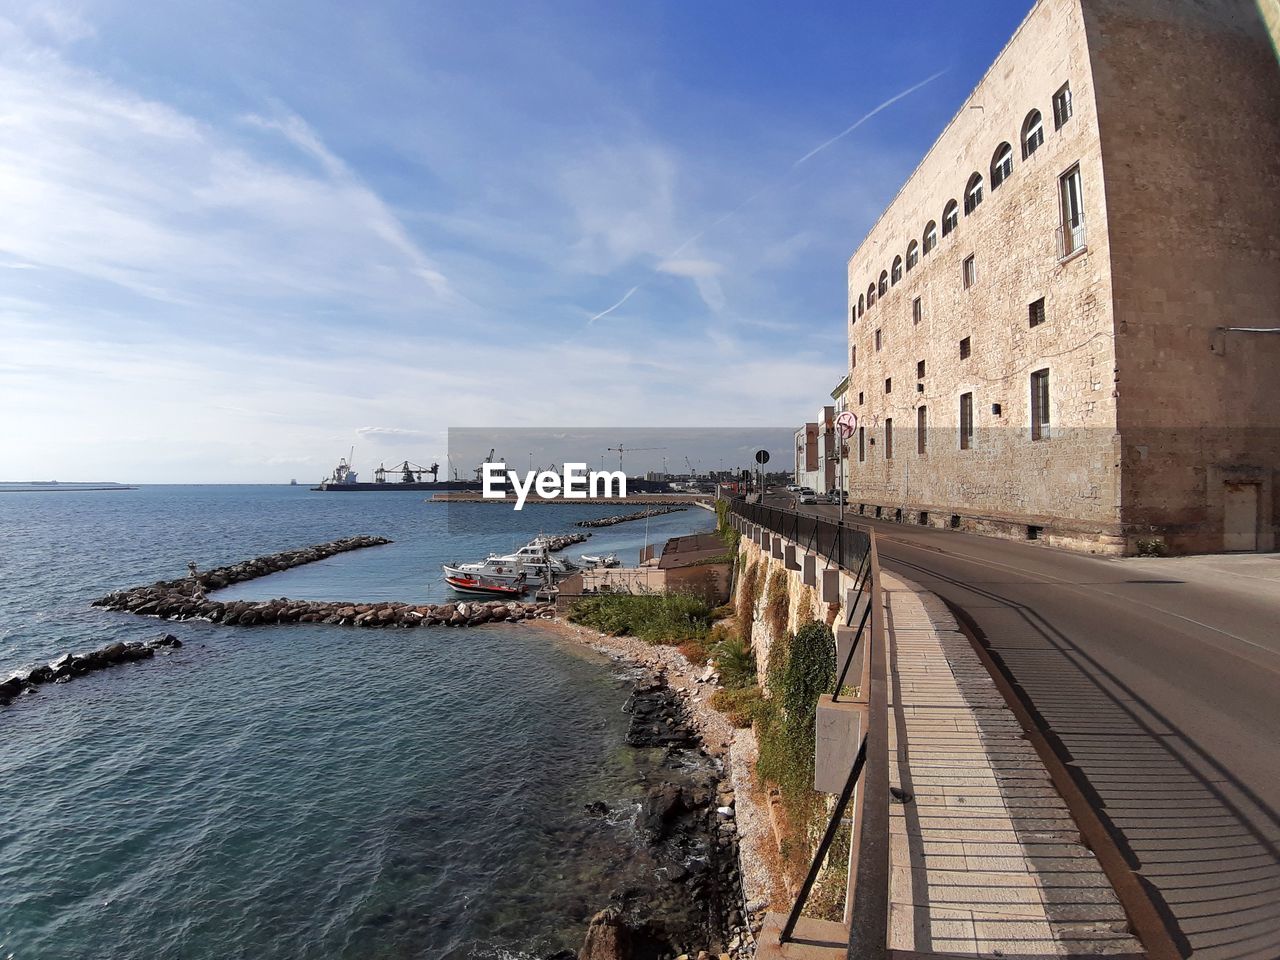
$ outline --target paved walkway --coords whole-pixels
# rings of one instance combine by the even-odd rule
[[[950,954],[1012,957],[1141,954],[1111,887],[1092,853],[1081,844],[1073,821],[1035,751],[941,599],[889,574],[882,578],[888,607],[891,784],[905,790],[913,799],[891,807],[890,947],[897,949]]]

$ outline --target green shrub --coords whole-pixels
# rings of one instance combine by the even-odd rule
[[[677,644],[706,637],[710,629],[711,609],[705,601],[695,596],[680,594],[606,594],[582,598],[573,604],[568,615],[569,620],[611,635],[631,635],[653,644]]]
[[[759,686],[754,684],[735,689],[723,688],[716,690],[710,702],[712,707],[726,716],[732,725],[739,728],[748,728],[768,709],[768,705]]]
[[[758,585],[757,570],[762,565],[752,561],[741,574],[737,585],[736,608],[738,620],[748,628],[753,621],[755,604],[758,597]]]
[[[1167,556],[1168,552],[1167,544],[1161,538],[1153,538],[1149,539],[1138,539],[1135,545],[1137,555],[1141,557],[1162,557]]]
[[[718,637],[711,651],[720,675],[720,683],[725,687],[731,689],[739,689],[755,685],[757,674],[754,651],[749,641],[735,631],[726,631]],[[723,625],[718,623],[717,628]]]

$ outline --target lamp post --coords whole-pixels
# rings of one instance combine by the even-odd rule
[[[844,470],[845,466],[845,442],[856,433],[858,422],[858,416],[850,411],[844,411],[835,419],[839,442],[838,454],[839,458],[840,476],[839,509],[838,517],[841,523],[843,519],[846,495]]]

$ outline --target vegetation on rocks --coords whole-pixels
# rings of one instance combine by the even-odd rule
[[[774,639],[781,637],[787,626],[789,599],[789,585],[786,571],[778,568],[769,579],[765,601],[764,619],[771,629]],[[764,567],[764,574],[768,576],[767,563]]]
[[[613,636],[630,635],[652,644],[678,645],[706,638],[711,628],[712,608],[701,598],[683,594],[604,594],[582,598],[574,603],[568,615],[568,620]]]

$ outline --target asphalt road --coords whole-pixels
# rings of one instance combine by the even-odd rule
[[[1199,958],[1280,959],[1280,582],[1209,570],[1180,561],[1109,560],[1023,543],[880,521],[865,521],[876,530],[882,567],[932,590],[967,614],[1013,679],[1154,899],[1182,954]],[[833,517],[837,506],[802,507]],[[769,501],[790,508],[790,497]],[[1253,561],[1280,563],[1280,555]]]

